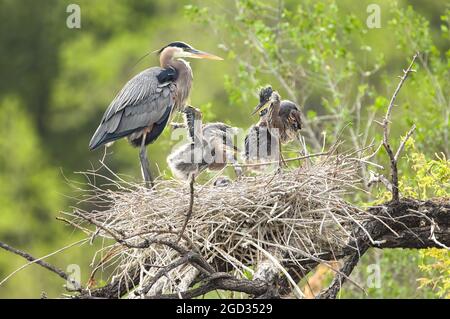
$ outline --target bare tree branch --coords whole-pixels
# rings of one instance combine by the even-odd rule
[[[0,242],[0,248],[1,248],[15,254],[20,256],[33,263],[37,264],[54,273],[66,281],[71,281],[71,277],[63,271],[57,267],[50,264],[38,258],[36,258],[29,254],[25,252],[10,246],[6,243]]]
[[[404,141],[400,147],[395,156],[390,144],[389,139],[389,126],[392,110],[395,104],[396,98],[408,76],[412,72],[416,71],[412,69],[416,59],[419,55],[418,51],[413,57],[411,62],[407,69],[403,70],[403,74],[400,78],[400,81],[395,91],[391,98],[390,102],[388,106],[387,111],[382,123],[383,129],[383,145],[389,157],[391,166],[392,192],[392,197],[394,201],[399,201],[398,178],[398,172],[397,163],[399,155],[404,146],[404,144],[416,127],[414,126],[408,133]]]
[[[340,270],[340,273],[337,273],[335,277],[329,287],[324,291],[319,294],[315,299],[335,299],[342,287],[346,279],[349,277],[353,270],[357,265],[360,259],[362,254],[364,254],[368,247],[366,247],[364,251],[358,251],[347,257],[343,265]]]
[[[394,157],[395,161],[398,161],[400,155],[404,148],[406,144],[406,143],[411,136],[415,130],[416,129],[416,125],[414,124],[408,132],[405,137],[402,141]]]

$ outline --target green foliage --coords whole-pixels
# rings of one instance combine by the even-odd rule
[[[450,299],[450,253],[448,250],[432,248],[419,253],[422,258],[422,262],[419,266],[420,270],[428,276],[419,279],[420,284],[420,288],[431,287],[435,291],[438,297]]]
[[[45,154],[42,150],[42,145],[33,123],[18,99],[13,97],[7,97],[0,101],[0,142],[0,165],[1,169],[0,174],[0,204],[2,211],[2,217],[0,221],[0,234],[19,243],[25,243],[34,237],[32,233],[39,229],[47,227],[51,217],[47,212],[55,212],[61,207],[62,199],[59,194],[63,187],[58,169],[49,165]],[[55,228],[48,228],[44,236],[47,241],[57,232]]]
[[[440,155],[436,154],[434,159],[427,159],[425,155],[417,150],[414,139],[410,138],[406,144],[405,148],[408,166],[412,169],[412,177],[405,175],[401,176],[399,183],[400,192],[403,196],[425,200],[435,198],[450,198],[450,161],[446,159],[444,154]],[[416,252],[409,252],[410,257],[408,259],[410,263],[416,264],[426,277],[417,279],[420,284],[419,287],[423,290],[428,291],[430,287],[435,293],[437,297],[444,297],[449,298],[450,294],[450,284],[449,280],[450,272],[450,253],[446,250],[432,248]],[[390,199],[391,194],[387,191],[383,191],[378,195],[375,204],[384,202]]]
[[[268,82],[274,85],[285,97],[301,103],[306,114],[333,114],[336,120],[318,120],[308,123],[313,131],[306,129],[304,134],[309,146],[316,150],[320,149],[322,141],[319,131],[328,130],[327,142],[331,144],[345,127],[343,139],[350,141],[349,146],[360,148],[370,142],[369,136],[379,136],[379,130],[373,124],[375,119],[381,116],[388,104],[387,98],[394,88],[396,76],[415,51],[421,51],[420,64],[417,69],[422,75],[412,79],[399,98],[403,114],[400,125],[396,125],[395,133],[400,134],[414,123],[419,123],[416,138],[421,147],[426,139],[432,139],[426,146],[432,151],[443,151],[448,154],[448,130],[449,106],[445,92],[449,90],[448,58],[442,55],[445,46],[440,39],[433,36],[434,30],[425,17],[409,6],[386,2],[381,3],[384,25],[380,30],[369,30],[365,24],[366,14],[364,2],[352,10],[344,4],[330,0],[325,2],[308,1],[296,2],[286,1],[284,8],[275,1],[237,0],[225,9],[191,4],[185,7],[185,15],[193,21],[212,28],[222,42],[221,46],[234,63],[234,75],[226,74],[224,81],[231,105],[241,106],[253,103],[257,87]],[[400,52],[391,50],[393,45],[402,50],[402,57],[398,58]],[[448,19],[444,14],[441,19],[445,24]],[[390,58],[387,64],[386,55]]]
[[[408,156],[408,162],[410,166],[415,174],[415,178],[413,179],[402,178],[400,188],[404,196],[421,199],[427,199],[435,197],[449,197],[450,193],[450,161],[446,159],[445,153],[440,155],[436,154],[436,159],[430,159],[429,161],[423,153],[418,152],[413,139],[410,139],[406,144],[406,150],[409,151]]]
[[[424,199],[427,199],[435,197],[450,198],[450,161],[446,159],[445,154],[440,156],[436,155],[436,159],[428,160],[424,154],[418,152],[414,144],[413,139],[407,143],[407,149],[409,150],[408,159],[416,177],[410,180],[402,179],[401,188],[402,192],[407,196]],[[435,291],[438,297],[450,298],[450,251],[443,249],[438,249],[434,248],[421,251],[420,254],[421,260],[419,266],[420,270],[427,276],[419,279],[421,288],[430,287]]]
[[[418,266],[421,264],[421,254],[415,250],[407,249],[398,249],[380,250],[376,249],[370,251],[364,255],[357,267],[352,274],[351,278],[360,284],[366,291],[367,295],[350,283],[345,284],[339,295],[340,298],[369,298],[373,299],[394,298],[435,298],[436,295],[431,288],[425,287],[419,290],[420,284],[417,279],[423,276]],[[379,273],[380,277],[376,279],[376,273],[371,266],[379,267]],[[376,286],[378,280],[380,286]]]
[[[419,64],[416,70],[421,73],[421,77],[412,77],[409,87],[404,120],[409,127],[414,123],[420,124],[416,133],[416,139],[419,145],[435,151],[449,154],[449,139],[448,135],[450,111],[450,102],[448,96],[450,85],[449,63],[450,49],[447,44],[444,49],[438,48],[442,41],[449,36],[444,23],[448,23],[449,9],[440,17],[442,24],[437,37],[432,36],[429,21],[409,6],[405,9],[393,7],[393,17],[389,22],[390,28],[398,40],[397,47],[402,50],[410,49],[422,52],[419,58]]]

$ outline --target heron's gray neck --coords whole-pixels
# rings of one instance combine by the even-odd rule
[[[277,116],[279,115],[280,107],[280,103],[279,101],[275,101],[273,102],[272,102],[268,113],[270,114],[269,117],[270,118],[274,118],[272,117]]]
[[[191,142],[198,143],[202,141],[203,139],[203,131],[202,116],[199,110],[197,110],[193,107],[187,106],[184,111],[185,115],[185,121],[187,129],[191,139]]]
[[[179,110],[185,106],[189,97],[193,79],[193,75],[192,70],[188,62],[184,60],[180,59],[171,59],[168,65],[172,67],[177,70],[178,76],[176,81],[177,89],[177,96],[176,100],[175,107]]]
[[[192,142],[197,145],[202,145],[203,141],[203,127],[201,118],[196,118],[192,124],[193,124],[193,127],[189,128],[192,130],[193,134],[192,138]]]

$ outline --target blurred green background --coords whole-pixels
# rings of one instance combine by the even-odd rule
[[[256,102],[256,88],[269,82],[288,98],[296,98],[310,124],[312,134],[304,133],[309,149],[317,148],[313,140],[331,143],[342,128],[351,123],[344,133],[350,147],[368,145],[373,137],[379,142],[380,130],[373,121],[381,118],[401,72],[417,49],[424,53],[415,74],[402,91],[394,115],[392,133],[396,138],[406,133],[413,122],[418,126],[411,152],[426,154],[427,159],[448,157],[449,103],[449,8],[444,1],[376,1],[381,10],[381,27],[371,29],[366,26],[367,6],[374,1],[272,1],[240,0],[228,1],[106,0],[0,0],[0,240],[40,257],[82,239],[82,234],[54,219],[60,212],[69,210],[76,202],[70,180],[81,181],[83,177],[75,173],[99,166],[103,151],[89,152],[87,145],[106,107],[126,81],[141,70],[158,63],[157,57],[151,54],[135,67],[140,57],[175,40],[183,40],[197,48],[225,57],[223,62],[195,60],[191,62],[195,77],[191,98],[192,104],[200,107],[209,121],[219,120],[246,129],[256,120],[248,115]],[[341,297],[388,298],[443,297],[442,290],[427,287],[419,288],[418,278],[435,276],[418,268],[429,259],[432,264],[437,260],[414,251],[391,250],[368,253],[355,278],[365,283],[367,264],[380,264],[381,286],[370,290],[368,296],[348,284]],[[43,291],[52,298],[64,292],[61,279],[34,265],[19,272],[0,286],[0,298],[38,298]],[[114,171],[140,180],[137,151],[121,140],[111,148],[105,162]],[[82,279],[86,280],[90,272],[89,264],[97,247],[86,244],[72,247],[48,260],[64,269],[71,264],[80,264]],[[161,138],[148,149],[153,168],[168,177],[165,158],[176,141],[169,140],[170,130],[166,130]],[[0,281],[24,263],[21,258],[0,250]],[[67,5],[77,3],[81,9],[81,29],[69,29],[66,25]],[[420,182],[406,160],[400,169],[413,190]],[[364,203],[381,199],[384,192],[372,189],[370,197],[355,194],[353,201]],[[439,195],[448,195],[448,181],[444,175],[436,189],[445,189]],[[386,159],[384,152],[375,159],[382,164]],[[424,192],[419,197],[435,196],[436,192]]]

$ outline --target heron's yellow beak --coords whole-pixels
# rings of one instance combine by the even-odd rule
[[[271,104],[267,102],[269,101],[265,102],[260,102],[256,107],[252,113],[252,115],[256,114],[258,112],[262,111],[268,107]]]
[[[188,57],[190,58],[203,59],[218,60],[222,60],[224,59],[220,57],[203,51],[195,50],[191,50],[193,51],[187,52],[189,53]]]

